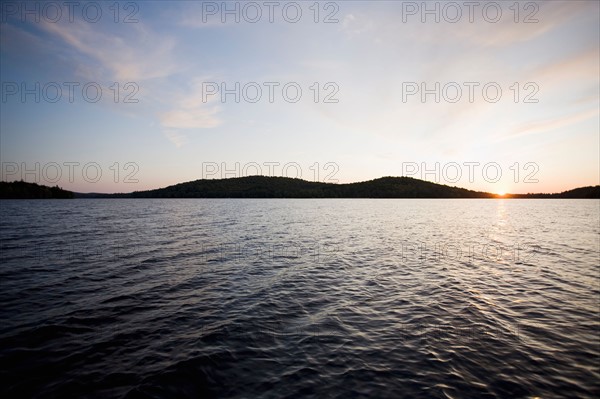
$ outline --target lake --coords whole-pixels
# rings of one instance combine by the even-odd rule
[[[75,200],[0,200],[0,352],[2,397],[123,397],[127,398],[198,397],[333,397],[447,398],[470,397],[598,397],[600,393],[600,202],[596,200],[551,200],[303,199],[83,199]]]

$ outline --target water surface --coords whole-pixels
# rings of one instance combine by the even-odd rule
[[[85,199],[77,200],[0,201],[0,396],[5,397],[118,397],[135,398],[178,397],[413,397],[598,397],[600,393],[599,298],[600,208],[598,200],[366,200]]]

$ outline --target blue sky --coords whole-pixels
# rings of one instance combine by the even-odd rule
[[[258,163],[263,174],[280,175],[296,176],[298,168],[306,180],[349,182],[404,175],[490,192],[555,192],[600,182],[599,135],[599,1],[509,2],[497,2],[498,8],[477,1],[471,19],[465,3],[428,2],[429,10],[439,9],[439,23],[433,14],[422,14],[422,2],[363,1],[331,2],[276,2],[271,23],[267,2],[228,2],[226,7],[239,10],[236,14],[223,14],[223,2],[138,1],[117,3],[120,14],[115,15],[114,2],[79,2],[71,21],[62,1],[49,6],[39,2],[10,2],[3,4],[0,26],[2,98],[0,117],[0,152],[3,180],[21,178],[84,192],[123,192],[154,188],[205,177],[250,175]],[[234,91],[239,82],[240,102],[235,102],[235,95],[207,94],[207,89],[224,86]],[[103,173],[99,179],[83,174],[83,167],[92,163]],[[39,103],[31,93],[22,97],[22,87],[34,91],[39,81]],[[287,100],[293,100],[297,86],[303,91],[297,102],[287,101],[282,89],[287,84]],[[97,102],[89,101],[99,87],[103,97]],[[55,85],[61,86],[62,96],[54,103]],[[71,102],[66,81],[76,84]],[[263,91],[259,100],[253,103],[256,85]],[[67,164],[72,163],[74,174],[69,180]],[[123,102],[129,93],[138,103]],[[273,102],[268,101],[269,84],[273,89]],[[55,178],[56,165],[61,167],[61,178]],[[298,7],[303,14],[293,23]],[[421,88],[433,91],[423,98]],[[88,84],[89,99],[81,91]],[[95,23],[97,7],[103,11]],[[437,82],[439,102],[434,101]],[[458,86],[463,94],[456,100]],[[54,5],[61,8],[60,19]]]

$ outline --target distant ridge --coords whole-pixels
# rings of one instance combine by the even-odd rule
[[[74,198],[74,193],[60,188],[58,186],[52,187],[21,181],[17,181],[10,183],[0,181],[0,199],[65,199]]]
[[[312,182],[294,178],[280,177],[251,176],[239,178],[198,180],[154,190],[135,192],[130,195],[135,198],[284,198],[494,198],[493,194],[437,184],[407,177],[384,177],[377,179],[358,183],[340,184]]]
[[[501,196],[496,194],[443,185],[408,177],[385,177],[363,182],[340,184],[313,182],[292,178],[283,177],[249,176],[240,178],[218,179],[202,179],[178,184],[158,189],[125,193],[106,194],[96,193],[74,193],[55,187],[47,187],[33,183],[19,182],[0,182],[0,199],[19,198],[219,198],[600,198],[600,186],[591,186],[578,188],[560,193],[550,194],[539,193],[521,194],[508,194]]]
[[[563,193],[549,194],[540,193],[518,194],[511,194],[507,197],[514,198],[562,198],[569,199],[567,198],[576,199],[596,199],[600,198],[600,186],[586,186],[562,192]]]
[[[128,194],[76,194],[76,197],[116,197],[139,198],[600,198],[600,186],[584,187],[556,194],[509,194],[502,196],[496,194],[443,185],[408,177],[385,177],[363,182],[340,184],[311,182],[300,179],[283,177],[249,176],[240,178],[218,179],[202,179],[178,184],[154,190],[138,191]]]

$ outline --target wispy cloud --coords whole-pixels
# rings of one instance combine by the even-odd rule
[[[341,21],[341,29],[350,37],[357,36],[374,30],[375,25],[373,21],[365,16],[360,14],[356,15],[352,13],[345,15]]]
[[[164,133],[168,140],[172,142],[177,148],[180,148],[185,142],[186,138],[181,132],[174,130],[164,130]]]
[[[177,99],[173,102],[177,106],[159,115],[161,125],[166,128],[165,135],[179,147],[183,144],[186,135],[185,131],[195,129],[207,129],[219,126],[222,122],[217,115],[220,111],[220,107],[213,104],[214,99],[204,101],[202,90],[202,79],[196,78],[192,80],[191,89],[188,93],[176,95]]]
[[[515,23],[515,15],[507,15],[494,24],[488,23],[473,24],[465,23],[458,29],[453,30],[456,36],[461,38],[484,46],[499,47],[507,46],[515,43],[528,41],[536,38],[558,27],[578,13],[583,12],[584,7],[577,4],[568,4],[556,2],[532,3],[540,8],[529,7],[525,9],[519,9],[518,19]],[[503,7],[505,13],[510,11],[507,7]],[[520,3],[517,7],[523,7]],[[483,33],[481,27],[485,28]],[[528,23],[524,22],[527,18]]]
[[[513,129],[509,134],[505,135],[502,139],[508,139],[547,132],[557,129],[567,127],[599,115],[600,111],[597,109],[592,109],[572,114],[566,115],[555,118],[548,119],[531,123],[522,124]]]
[[[200,108],[192,109],[178,109],[169,111],[162,114],[160,118],[162,126],[169,128],[186,129],[211,128],[218,126],[220,122],[215,115],[219,110],[215,107],[204,109]]]
[[[151,109],[155,109],[154,114],[160,122],[165,136],[179,148],[186,142],[186,130],[217,127],[221,122],[216,115],[219,111],[218,107],[202,103],[202,89],[198,80],[187,79],[182,74],[183,81],[192,81],[190,92],[185,94],[174,92],[171,85],[155,84],[148,81],[170,77],[183,70],[182,65],[177,65],[173,54],[176,40],[166,37],[161,37],[140,24],[131,25],[129,40],[121,36],[90,27],[91,24],[76,21],[68,25],[46,23],[42,25],[43,29],[59,38],[79,53],[89,58],[89,61],[83,58],[74,67],[78,73],[97,79],[100,74],[107,80],[144,82],[145,98],[153,104],[145,104]],[[153,105],[159,105],[157,109]]]
[[[600,52],[598,47],[573,55],[559,59],[552,64],[544,65],[533,72],[532,78],[542,80],[546,83],[569,83],[578,80],[597,85],[600,78],[599,74],[600,56]]]
[[[400,38],[409,38],[413,42],[428,46],[476,45],[473,50],[489,47],[493,50],[536,39],[570,22],[575,18],[589,14],[598,15],[598,3],[593,1],[548,1],[542,2],[519,3],[518,14],[515,21],[515,12],[513,3],[501,2],[501,16],[497,22],[493,22],[494,16],[493,11],[483,11],[482,4],[475,6],[471,20],[469,16],[471,11],[461,2],[459,7],[461,16],[456,23],[442,18],[437,23],[433,14],[428,15],[424,20],[420,12],[405,17],[403,22],[402,8],[399,4],[390,8],[391,12],[380,14],[376,20],[370,20],[357,12],[347,13],[341,23],[341,29],[347,33],[355,35],[369,32],[377,42],[397,43]],[[425,7],[420,1],[418,8]]]
[[[113,34],[97,29],[91,24],[80,21],[66,24],[44,22],[40,25],[44,30],[59,37],[67,44],[82,54],[91,58],[94,63],[77,66],[80,71],[95,70],[97,62],[104,69],[108,79],[120,81],[133,81],[138,82],[149,79],[166,77],[176,72],[177,68],[172,52],[176,43],[174,39],[157,35],[148,30],[140,23],[131,25],[131,37],[125,38],[121,35]]]

